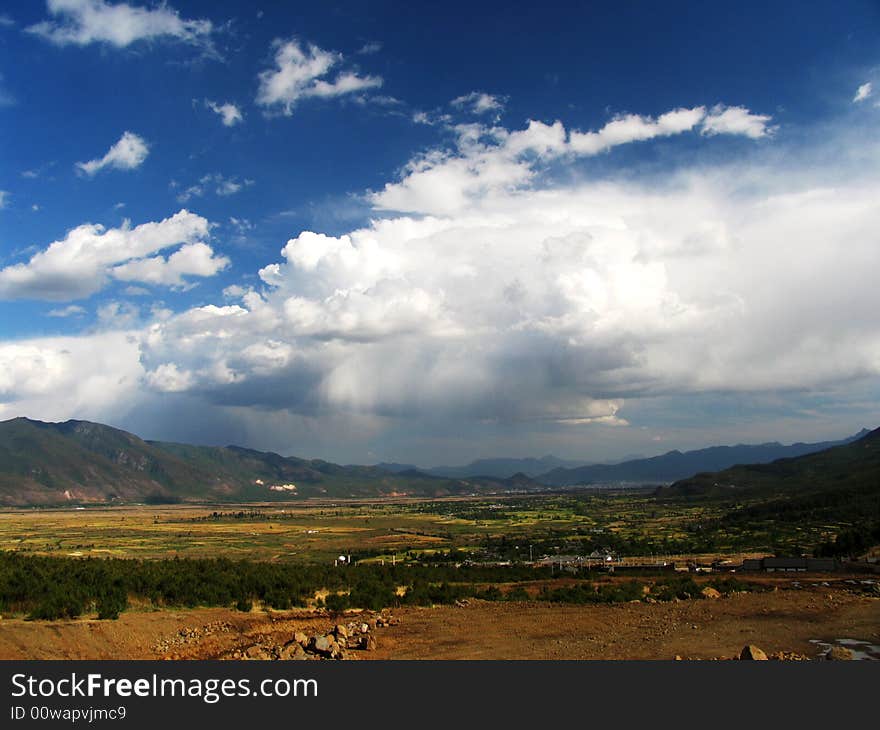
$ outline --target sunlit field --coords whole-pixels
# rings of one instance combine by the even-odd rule
[[[579,493],[570,495],[343,502],[304,502],[287,504],[134,506],[108,508],[7,510],[0,513],[0,549],[33,554],[79,557],[149,558],[172,557],[222,557],[287,562],[326,562],[345,554],[357,562],[449,559],[450,549],[457,560],[524,562],[562,554],[587,556],[596,551],[622,558],[638,558],[656,562],[686,555],[734,559],[746,553],[811,547],[835,533],[839,524],[731,523],[723,518],[729,506],[660,502],[647,493],[602,494]]]

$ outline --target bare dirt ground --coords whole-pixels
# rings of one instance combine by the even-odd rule
[[[686,659],[706,659],[736,656],[745,644],[756,644],[769,654],[785,651],[816,658],[821,650],[812,640],[856,639],[880,646],[880,599],[854,591],[841,577],[798,577],[803,586],[796,588],[790,578],[764,579],[776,591],[735,594],[727,597],[652,604],[642,603],[576,606],[528,602],[519,603],[470,601],[467,605],[430,608],[404,608],[393,611],[400,624],[376,630],[377,650],[352,653],[354,659],[672,659],[677,655]],[[226,609],[195,609],[191,610],[127,611],[116,621],[87,620],[32,622],[17,618],[0,620],[0,659],[198,659],[233,658],[255,644],[285,644],[296,630],[311,633],[330,631],[337,617],[315,612],[242,613]]]

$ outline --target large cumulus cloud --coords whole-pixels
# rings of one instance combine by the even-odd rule
[[[841,133],[809,146],[765,145],[769,118],[737,108],[695,108],[653,118],[620,118],[585,141],[559,124],[532,123],[519,132],[475,126],[456,128],[454,146],[421,153],[372,198],[377,218],[343,235],[297,230],[277,254],[229,291],[231,298],[156,318],[137,331],[141,397],[183,399],[220,408],[227,417],[262,432],[261,446],[320,432],[350,444],[401,424],[435,424],[441,442],[485,425],[537,434],[589,424],[622,425],[661,402],[680,404],[739,394],[754,400],[794,392],[828,392],[844,383],[875,382],[880,372],[880,289],[874,281],[880,258],[880,180],[876,139],[862,134],[857,145]],[[687,167],[648,176],[594,178],[576,163],[604,148],[697,130],[696,144],[717,145],[720,133],[741,135],[760,147],[739,161]],[[570,169],[563,183],[544,174],[547,160]]]
[[[507,186],[494,185],[442,216],[435,211],[377,218],[367,226],[336,237],[305,230],[287,242],[278,260],[259,270],[260,283],[235,304],[197,308],[154,325],[142,346],[147,373],[174,372],[187,388],[212,398],[303,412],[340,411],[395,416],[437,414],[487,421],[625,422],[626,399],[683,393],[811,388],[880,371],[880,328],[868,313],[880,309],[880,290],[871,282],[877,264],[879,183],[871,174],[829,187],[813,169],[766,163],[687,170],[645,183],[609,180],[548,187],[523,183],[519,165],[532,172],[535,160],[517,158]],[[457,154],[436,154],[434,168],[424,157],[385,192],[433,169],[464,168],[498,149],[490,145],[473,152],[463,145]]]

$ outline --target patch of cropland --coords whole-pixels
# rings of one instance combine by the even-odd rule
[[[589,489],[578,492],[500,496],[299,501],[294,503],[91,506],[85,508],[0,510],[0,549],[32,555],[139,559],[223,557],[293,564],[331,563],[343,554],[357,562],[416,563],[520,563],[569,557],[599,559],[610,556],[640,563],[683,561],[699,555],[703,562],[741,558],[743,553],[800,555],[847,534],[863,525],[863,515],[852,519],[831,519],[826,512],[800,513],[800,519],[778,519],[762,498],[739,501],[658,498],[650,493],[628,489],[612,494]],[[880,542],[866,535],[839,545],[839,555],[861,556],[868,551],[854,546]]]
[[[437,478],[418,472],[395,474],[375,467],[343,466],[320,460],[310,460],[236,447],[212,447],[145,441],[130,433],[101,424],[74,420],[61,423],[46,423],[21,417],[0,423],[0,505],[10,506],[140,502],[159,504],[186,501],[281,501],[305,497],[355,497],[393,495],[437,496],[466,493],[519,490],[534,486],[526,476],[502,480],[488,478],[469,480]]]
[[[755,589],[752,585],[722,577],[699,585],[690,577],[659,577],[653,580],[603,581],[590,572],[563,579],[561,588],[552,568],[518,566],[368,565],[341,568],[319,565],[290,566],[251,561],[209,560],[167,560],[151,561],[54,558],[4,553],[0,555],[0,613],[23,614],[32,619],[74,618],[85,614],[113,620],[134,600],[156,607],[227,607],[249,612],[255,604],[282,610],[297,606],[325,607],[333,612],[356,608],[376,610],[410,605],[425,606],[454,603],[470,598],[489,600],[529,600],[534,598],[563,603],[609,603],[648,599],[655,601],[716,596],[705,589],[725,593]]]

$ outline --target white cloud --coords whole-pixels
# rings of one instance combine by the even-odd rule
[[[166,39],[199,45],[207,44],[213,29],[212,23],[205,19],[190,20],[181,18],[178,12],[164,3],[153,8],[147,8],[131,5],[125,2],[112,4],[102,0],[47,0],[47,10],[56,20],[43,22],[30,26],[26,30],[59,46],[72,45],[84,46],[93,43],[105,43],[122,49],[138,41]]]
[[[97,316],[99,324],[102,328],[110,330],[120,330],[132,327],[137,323],[140,317],[140,308],[136,305],[129,302],[110,301],[105,303],[98,307],[97,312]]]
[[[241,286],[237,285],[230,285],[230,286],[223,288],[223,296],[232,299],[239,299],[246,294],[249,290]]]
[[[168,257],[158,256],[135,260],[113,267],[111,273],[114,278],[124,281],[135,281],[148,284],[168,286],[178,288],[186,286],[186,276],[210,277],[229,266],[230,260],[224,256],[216,256],[212,248],[206,244],[200,242],[184,245]]]
[[[205,98],[204,103],[206,107],[221,117],[224,126],[231,127],[243,122],[244,118],[242,113],[238,106],[230,102],[226,102],[222,104],[206,99]]]
[[[254,181],[246,178],[242,180],[235,177],[224,177],[221,173],[205,174],[198,182],[182,190],[176,197],[178,202],[185,203],[194,197],[202,197],[210,193],[222,197],[226,197],[236,194],[245,188],[253,185]]]
[[[774,134],[775,128],[767,125],[772,116],[755,114],[743,107],[726,107],[722,105],[715,105],[703,121],[702,134],[707,135],[727,134],[744,136],[754,139],[765,137]]]
[[[58,318],[65,318],[73,316],[80,316],[86,313],[86,309],[84,307],[77,305],[69,305],[62,308],[57,308],[50,310],[47,314],[47,316]]]
[[[61,301],[85,298],[103,288],[112,277],[121,278],[115,271],[129,261],[134,265],[160,250],[179,245],[185,247],[208,237],[209,224],[206,219],[183,209],[173,216],[158,222],[144,223],[132,229],[127,221],[119,228],[107,229],[97,224],[83,224],[69,231],[65,237],[32,256],[28,262],[11,265],[0,270],[0,299],[36,299]],[[210,269],[205,264],[204,251],[199,250],[193,260],[193,251],[187,254],[175,265],[189,270],[179,272],[203,275],[198,271]],[[150,265],[168,272],[168,278],[177,284],[169,270],[156,262]],[[127,275],[131,270],[122,269],[122,276],[131,281],[136,277]],[[213,259],[218,263],[224,259]],[[204,269],[195,270],[198,265]]]
[[[489,112],[493,112],[497,113],[502,111],[504,107],[504,103],[501,98],[484,92],[478,92],[474,91],[466,95],[459,96],[451,101],[451,105],[461,108],[466,108],[476,114],[481,114]]]
[[[536,173],[533,157],[545,161],[568,157],[594,156],[621,145],[702,130],[703,135],[730,134],[756,138],[770,134],[769,116],[757,115],[738,107],[715,107],[708,114],[704,107],[674,109],[655,118],[632,114],[615,117],[596,132],[567,131],[559,120],[552,125],[531,119],[525,129],[514,131],[477,124],[462,124],[451,128],[457,135],[456,150],[431,150],[415,158],[405,167],[400,181],[386,184],[382,190],[371,194],[370,199],[378,208],[403,212],[417,212],[443,215],[464,209],[475,200],[524,187],[530,184]]]
[[[150,372],[146,373],[146,383],[153,389],[162,392],[180,392],[188,390],[194,384],[194,379],[193,374],[187,371],[178,369],[178,366],[172,363],[165,363],[160,365]]]
[[[642,141],[684,133],[692,130],[706,118],[705,108],[700,106],[688,109],[676,109],[655,118],[632,114],[616,117],[597,132],[583,133],[572,131],[570,135],[570,148],[576,155],[594,155],[617,146],[637,141]]]
[[[859,86],[855,95],[852,101],[856,103],[866,100],[868,98],[872,95],[872,83],[868,82]]]
[[[374,42],[365,43],[357,52],[358,54],[365,55],[371,55],[377,53],[382,50],[383,44],[380,42]]]
[[[38,419],[56,421],[73,417],[113,422],[117,417],[136,405],[143,371],[138,358],[138,341],[128,333],[119,331],[73,337],[37,338],[25,341],[0,342],[0,419],[23,415]]]
[[[90,177],[103,169],[108,168],[123,170],[128,170],[137,168],[144,162],[149,153],[149,145],[143,138],[133,132],[125,131],[121,137],[105,154],[102,158],[98,158],[85,162],[76,162],[76,168],[81,172]]]
[[[277,40],[273,43],[275,50],[275,67],[259,72],[259,87],[256,101],[258,105],[271,109],[280,107],[283,114],[289,116],[298,102],[306,98],[332,98],[380,87],[383,82],[380,77],[359,75],[353,71],[343,71],[330,81],[326,78],[331,70],[344,60],[341,54],[324,50],[311,43],[304,49],[296,39],[285,41]]]
[[[461,129],[458,150],[420,156],[408,167],[414,174],[443,169],[450,177],[436,179],[435,195],[461,185],[460,168],[505,163],[485,153],[498,148],[530,151],[528,160],[518,159],[513,178],[523,184],[475,187],[445,213],[437,213],[433,196],[411,216],[379,217],[366,227],[335,236],[305,230],[287,242],[279,260],[259,269],[263,292],[238,287],[226,293],[240,302],[234,306],[196,308],[153,325],[143,341],[143,361],[149,372],[172,365],[185,376],[172,381],[217,402],[287,409],[303,414],[348,413],[387,417],[453,418],[473,421],[548,421],[570,426],[625,423],[628,401],[674,393],[765,392],[783,388],[812,388],[880,372],[880,328],[869,314],[880,308],[880,293],[873,282],[880,182],[869,163],[831,189],[827,172],[805,157],[799,167],[773,160],[687,169],[666,178],[543,185],[531,173],[546,155],[564,162],[574,154],[562,126],[534,123],[522,131]],[[700,129],[700,110],[685,110],[655,118],[637,118],[603,131],[603,145]]]
[[[821,149],[787,149],[785,154],[760,146],[742,162],[700,164],[646,177],[591,178],[565,168],[578,158],[628,142],[699,131],[707,114],[698,107],[655,117],[620,117],[596,132],[602,139],[578,153],[564,125],[535,122],[517,131],[472,125],[458,129],[456,148],[430,151],[411,161],[399,186],[413,178],[410,215],[376,213],[370,224],[338,235],[296,230],[275,259],[258,266],[253,284],[228,287],[219,303],[158,315],[136,332],[138,346],[126,351],[126,372],[143,372],[142,387],[183,397],[250,422],[284,423],[279,412],[299,414],[314,430],[351,419],[374,431],[394,422],[401,431],[433,421],[460,434],[474,424],[522,424],[523,433],[625,424],[638,404],[678,396],[693,398],[749,393],[758,401],[880,377],[880,290],[876,285],[880,150],[875,139],[826,138]],[[53,388],[71,387],[69,376],[49,377],[46,362],[28,355],[14,377],[34,388],[50,382],[42,396],[26,396],[46,409]],[[547,180],[538,173],[547,159],[564,168],[561,176]]]
[[[7,14],[0,14],[0,26],[5,27],[12,27],[15,25],[15,21]]]
[[[0,190],[0,210],[6,207],[9,196],[9,192],[7,191]]]

